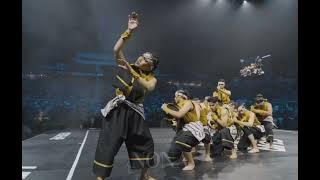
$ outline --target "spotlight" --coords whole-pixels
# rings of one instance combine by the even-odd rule
[[[232,3],[235,8],[239,8],[243,6],[244,5],[248,4],[248,0],[231,0]]]

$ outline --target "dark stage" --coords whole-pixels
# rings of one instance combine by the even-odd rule
[[[275,134],[275,142],[273,151],[266,149],[263,142],[259,142],[260,153],[256,154],[244,154],[239,151],[237,160],[230,160],[226,155],[220,158],[216,158],[211,162],[206,162],[202,161],[204,151],[202,147],[198,145],[198,151],[195,155],[196,168],[192,171],[182,172],[183,162],[178,163],[173,166],[166,160],[165,153],[168,149],[174,133],[171,129],[162,129],[159,128],[150,130],[154,139],[156,156],[158,161],[156,167],[152,168],[151,172],[154,177],[160,180],[209,180],[213,179],[226,180],[236,179],[239,180],[256,179],[265,180],[279,180],[288,179],[293,180],[298,179],[298,131],[274,130]],[[95,176],[92,172],[92,165],[99,132],[97,128],[87,130],[75,130],[53,131],[41,134],[26,140],[22,141],[22,173],[23,179],[32,180],[58,180],[62,179],[87,180],[94,180]],[[129,167],[127,152],[124,143],[123,145],[115,158],[114,166],[110,180],[133,180],[138,179],[139,171],[132,171]]]

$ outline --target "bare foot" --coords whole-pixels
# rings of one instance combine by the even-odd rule
[[[147,180],[156,180],[156,179],[152,177],[151,178],[150,174]]]
[[[259,141],[265,142],[267,140],[265,139],[267,138],[263,137],[259,139],[261,140]]]
[[[156,180],[156,179],[149,175],[144,175],[146,176],[143,176],[139,179],[142,180]]]
[[[208,162],[212,161],[212,157],[211,159],[210,155],[206,155],[204,159],[204,161]]]
[[[259,149],[257,148],[253,148],[249,151],[247,152],[250,153],[258,153],[259,151]]]
[[[237,153],[236,152],[232,152],[231,157],[230,155],[230,159],[236,159],[237,157]]]
[[[271,141],[269,144],[269,148],[272,149],[273,147],[273,143]]]
[[[184,171],[189,171],[194,169],[195,168],[195,164],[189,164],[182,169]]]

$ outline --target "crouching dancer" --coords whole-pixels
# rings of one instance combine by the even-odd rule
[[[259,150],[257,146],[257,139],[260,139],[263,135],[264,129],[263,127],[257,118],[254,113],[246,109],[244,105],[241,105],[237,107],[238,114],[238,118],[235,121],[240,127],[243,132],[243,134],[241,137],[237,146],[238,150],[241,151],[247,150],[247,148],[251,145],[252,145],[252,149],[247,152],[250,153],[255,153],[259,152]]]
[[[179,108],[179,111],[174,111],[168,108],[167,104],[163,104],[161,108],[167,113],[175,117],[181,121],[182,120],[184,124],[182,127],[182,130],[178,131],[171,144],[171,146],[168,152],[168,156],[171,161],[175,161],[181,158],[182,152],[185,158],[186,158],[187,164],[182,170],[193,170],[195,166],[194,160],[191,152],[192,148],[199,144],[205,137],[205,135],[202,123],[199,121],[200,115],[200,107],[194,103],[190,99],[190,95],[186,91],[182,90],[178,90],[175,94],[175,100]]]
[[[217,130],[216,131],[212,138],[213,146],[212,152],[213,156],[220,156],[222,152],[226,149],[227,150],[231,150],[232,153],[230,157],[232,159],[238,158],[237,157],[236,149],[234,147],[234,141],[237,135],[237,130],[234,124],[234,118],[232,110],[228,105],[222,104],[222,102],[218,101],[218,97],[213,97],[208,100],[208,102],[211,108],[212,112],[209,117],[210,117],[208,125],[212,128]]]

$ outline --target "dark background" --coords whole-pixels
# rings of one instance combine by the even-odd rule
[[[113,62],[112,51],[115,42],[126,28],[128,14],[132,11],[136,11],[141,15],[140,19],[141,25],[133,35],[125,49],[125,54],[130,61],[134,61],[140,54],[146,51],[155,52],[160,58],[160,65],[157,73],[158,77],[158,87],[146,100],[145,104],[148,120],[151,126],[165,126],[160,122],[161,116],[160,106],[164,102],[173,101],[173,93],[178,88],[188,88],[193,96],[201,98],[212,94],[218,79],[222,78],[226,79],[227,86],[232,92],[232,99],[244,102],[249,106],[256,94],[261,91],[273,105],[276,122],[279,127],[285,129],[297,129],[297,111],[298,40],[298,0],[252,0],[245,3],[238,0],[177,0],[173,1],[159,0],[57,0],[53,1],[45,0],[22,1],[22,71],[23,87],[22,92],[23,128],[25,137],[33,135],[41,131],[59,128],[78,127],[91,119],[98,126],[101,116],[99,111],[114,94],[110,81],[114,66],[106,63]],[[271,58],[266,59],[264,66],[265,75],[257,77],[241,78],[238,71],[245,65],[240,63],[240,59],[245,59],[247,64],[257,56],[263,56],[271,53]],[[41,126],[36,118],[39,111],[43,111],[47,120],[41,121]],[[173,85],[168,82],[174,82],[180,85]],[[189,83],[200,84],[195,86]]]

